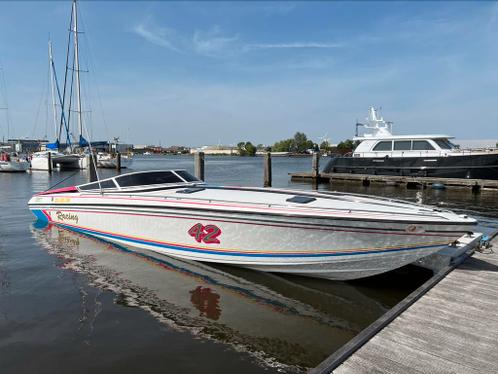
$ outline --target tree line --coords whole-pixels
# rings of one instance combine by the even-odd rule
[[[324,141],[320,144],[315,143],[311,140],[302,132],[296,132],[294,137],[277,141],[271,146],[265,146],[261,144],[255,146],[249,141],[237,143],[237,150],[241,156],[254,156],[257,151],[280,152],[286,152],[300,154],[304,154],[313,152],[334,153],[344,154],[352,151],[356,147],[357,143],[349,139],[342,141],[335,146],[333,146],[328,141]]]

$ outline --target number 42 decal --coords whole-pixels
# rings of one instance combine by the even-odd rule
[[[207,244],[219,244],[218,236],[222,233],[220,228],[214,225],[209,224],[205,226],[200,223],[197,223],[188,230],[188,234],[194,238],[199,243],[203,242]]]

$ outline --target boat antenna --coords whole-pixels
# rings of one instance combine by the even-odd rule
[[[358,137],[359,135],[358,131],[358,127],[364,127],[365,125],[361,123],[358,122],[358,119],[356,122],[355,135],[355,137]]]

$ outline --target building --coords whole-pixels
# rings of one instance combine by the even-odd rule
[[[202,152],[206,155],[239,155],[239,151],[236,147],[230,146],[217,145],[215,146],[203,146],[199,148],[191,148],[190,151],[191,154]]]
[[[50,142],[45,139],[31,139],[13,138],[8,140],[8,145],[10,145],[13,151],[20,153],[31,153],[39,151],[46,148],[44,147]]]

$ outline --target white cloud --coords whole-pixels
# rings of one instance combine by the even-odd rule
[[[238,39],[238,35],[228,36],[223,34],[219,26],[214,26],[212,29],[206,32],[196,30],[192,38],[192,46],[194,51],[200,54],[212,57],[216,57],[221,55],[227,52],[227,48],[234,44]]]
[[[308,41],[306,42],[298,42],[276,43],[262,43],[246,44],[245,50],[271,49],[324,49],[339,48],[344,46],[338,43],[326,42],[320,42]]]
[[[133,28],[133,32],[140,36],[149,42],[156,45],[170,49],[174,51],[179,52],[179,50],[171,41],[174,31],[170,29],[153,25],[147,20],[146,22],[137,25]]]

